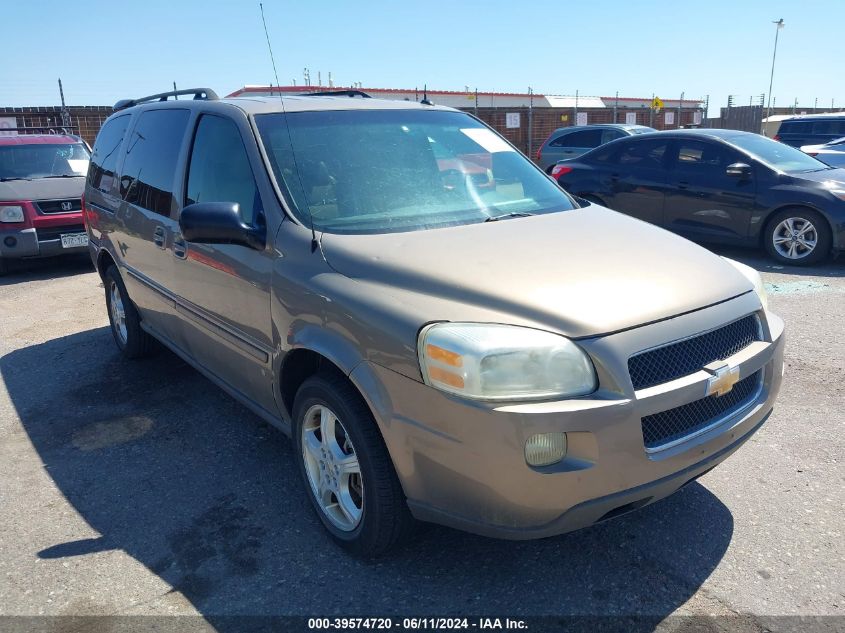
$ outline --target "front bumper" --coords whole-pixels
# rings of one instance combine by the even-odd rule
[[[772,410],[781,383],[784,345],[783,324],[779,317],[761,312],[756,294],[749,293],[731,301],[657,323],[578,343],[593,357],[601,388],[589,397],[562,401],[501,406],[454,398],[375,364],[364,363],[350,375],[366,396],[378,422],[415,517],[490,536],[515,539],[546,537],[584,527],[664,498],[727,458],[762,425]],[[628,373],[627,359],[637,352],[712,329],[756,311],[763,325],[763,341],[753,343],[727,360],[739,368],[741,380],[760,371],[761,385],[742,409],[664,449],[648,452],[644,445],[641,418],[704,398],[710,376],[705,370],[650,388],[634,392]],[[565,460],[547,468],[531,468],[524,460],[524,444],[531,435],[552,432],[567,432],[568,450]]]
[[[42,257],[87,252],[88,245],[63,249],[60,234],[54,230],[41,230],[34,228],[12,229],[4,229],[0,224],[0,257],[11,259]],[[85,233],[85,226],[81,224],[77,227],[68,227],[62,230],[64,234],[80,234]]]

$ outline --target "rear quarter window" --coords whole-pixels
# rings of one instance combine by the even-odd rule
[[[92,187],[107,194],[112,190],[117,178],[116,171],[120,147],[131,115],[127,114],[108,120],[98,133],[94,146],[88,176],[88,181]]]

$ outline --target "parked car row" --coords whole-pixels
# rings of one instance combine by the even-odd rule
[[[573,160],[557,162],[551,173],[561,186],[576,196],[660,226],[694,240],[739,245],[763,247],[777,262],[795,265],[818,263],[833,251],[845,248],[845,170],[836,169],[788,145],[756,134],[727,130],[677,130],[644,134],[609,142]]]
[[[668,496],[726,459],[761,427],[772,411],[783,375],[784,323],[768,310],[759,273],[658,228],[571,197],[503,138],[468,113],[428,104],[329,95],[219,100],[210,90],[198,90],[190,100],[169,100],[183,91],[119,102],[97,137],[83,198],[91,255],[104,284],[106,305],[116,346],[129,359],[150,353],[154,339],[172,350],[261,417],[290,435],[305,490],[318,517],[338,544],[365,555],[380,554],[411,535],[417,519],[493,536],[523,540],[558,534],[616,517]],[[673,145],[655,146],[647,134],[646,143],[624,152],[625,165],[637,161],[644,170],[677,154]],[[682,161],[701,159],[701,147],[684,149]],[[604,147],[629,148],[627,136]],[[753,167],[733,167],[741,180]],[[615,201],[635,192],[622,186]]]

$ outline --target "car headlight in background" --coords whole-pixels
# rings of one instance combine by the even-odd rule
[[[0,205],[0,222],[11,223],[24,222],[24,216],[23,207],[15,205],[4,206]]]
[[[754,285],[754,289],[759,298],[764,309],[768,309],[768,303],[766,291],[761,277],[758,271],[746,265],[731,259],[724,257],[722,258],[731,264],[749,280]]]
[[[589,358],[575,343],[564,337],[548,332],[529,328],[497,324],[469,323],[437,323],[424,329],[419,337],[418,350],[423,377],[426,384],[450,393],[479,400],[521,400],[572,397],[592,393],[597,387],[595,371]]]

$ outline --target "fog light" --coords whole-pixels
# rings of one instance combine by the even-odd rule
[[[8,236],[4,239],[4,243],[7,247],[12,248],[16,246],[17,242],[16,238],[12,236]]]
[[[525,458],[528,464],[534,466],[546,466],[554,464],[560,461],[565,457],[567,449],[566,433],[547,433],[534,435],[528,439],[525,445]]]

